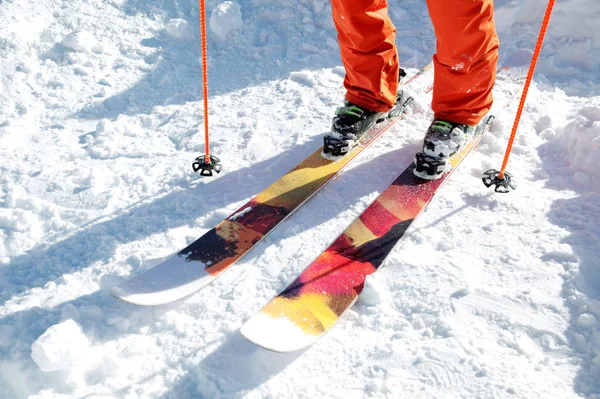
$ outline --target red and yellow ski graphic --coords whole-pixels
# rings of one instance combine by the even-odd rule
[[[287,352],[301,349],[313,343],[336,323],[343,312],[351,307],[363,289],[366,277],[377,270],[414,221],[464,158],[478,143],[485,132],[490,128],[493,118],[489,116],[480,127],[474,139],[460,152],[451,158],[452,169],[437,180],[423,180],[413,174],[414,164],[410,165],[347,229],[281,293],[267,304],[263,309],[243,325],[241,332],[247,339],[266,349],[278,352]],[[508,97],[513,98],[520,90],[514,90]]]
[[[131,279],[114,286],[111,290],[111,294],[120,300],[139,305],[163,305],[183,299],[193,294],[208,284],[242,257],[278,225],[312,196],[338,173],[360,153],[399,120],[404,116],[402,111],[398,117],[386,120],[367,132],[347,155],[336,161],[325,159],[321,154],[321,149],[317,150],[286,174],[212,229],[181,251],[153,268]],[[431,64],[403,84],[407,84],[431,69]]]

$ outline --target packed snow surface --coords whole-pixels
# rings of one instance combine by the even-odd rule
[[[109,288],[150,268],[193,241],[318,148],[343,95],[343,76],[329,2],[322,0],[272,0],[207,1],[208,56],[211,151],[223,161],[224,172],[210,179],[192,173],[191,164],[204,150],[198,2],[192,1],[92,0],[0,1],[0,397],[5,398],[365,398],[600,398],[600,70],[600,1],[568,0],[556,4],[507,170],[515,174],[519,188],[508,195],[493,194],[480,183],[482,172],[500,166],[517,105],[506,107],[474,153],[470,155],[366,286],[365,293],[329,334],[307,350],[286,354],[270,353],[242,339],[239,327],[298,275],[410,162],[432,117],[425,78],[409,88],[416,100],[408,116],[351,163],[350,167],[208,288],[177,304],[147,309],[122,303],[109,296]],[[436,44],[424,2],[413,0],[389,0],[402,64],[411,74],[429,61]],[[533,49],[546,4],[532,0],[495,1],[502,61],[525,57]]]

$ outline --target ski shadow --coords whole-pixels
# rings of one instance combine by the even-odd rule
[[[23,394],[50,388],[69,393],[72,389],[69,383],[58,377],[72,373],[70,365],[64,371],[42,372],[29,354],[29,348],[49,327],[70,319],[77,322],[90,342],[90,351],[110,342],[115,343],[125,336],[138,335],[152,340],[165,333],[156,323],[164,314],[182,305],[182,301],[167,306],[151,307],[139,307],[117,301],[106,292],[111,282],[107,279],[100,290],[51,307],[35,307],[15,312],[0,318],[0,326],[4,335],[0,352],[0,361],[12,362],[17,357],[22,371],[22,381],[27,381],[27,386],[16,391],[10,384],[3,388],[3,393],[11,397],[19,397]],[[173,385],[163,398],[211,397],[218,391],[221,397],[244,397],[244,391],[260,386],[284,370],[305,352],[301,351],[287,354],[273,353],[257,347],[244,339],[237,330],[227,334],[224,342],[215,350],[202,359],[201,363],[188,366],[186,374]],[[122,354],[109,351],[101,356],[97,351],[93,353],[93,364],[74,365],[80,369],[83,380],[92,387],[114,372],[111,365]],[[118,397],[126,395],[132,387],[165,372],[168,366],[162,369],[153,370],[130,381],[129,385],[120,387],[112,393]],[[211,346],[213,342],[204,342],[186,355],[190,356]],[[223,329],[227,322],[225,317],[210,327],[216,330]],[[122,348],[126,353],[125,357],[136,356],[136,346]],[[209,313],[205,317],[218,320]]]
[[[256,388],[271,380],[304,355],[311,347],[291,353],[276,353],[261,348],[243,338],[238,329],[228,335],[225,342],[207,356],[196,366],[189,368],[184,375],[161,399],[170,399],[186,397],[192,392],[200,397],[213,397],[217,391],[220,397],[235,398],[244,398],[248,391]],[[331,185],[324,189],[332,193],[319,196],[319,200],[312,200],[311,208],[317,211],[306,209],[306,213],[317,212],[318,221],[309,220],[309,224],[303,223],[302,228],[307,229],[320,224],[326,225],[329,221],[339,216],[341,212],[356,205],[356,198],[363,197],[376,191],[381,192],[397,177],[412,160],[412,156],[418,147],[418,143],[411,143],[402,148],[387,152],[344,172],[335,185],[339,187],[347,185],[344,181],[351,182],[361,181],[359,185],[352,185],[353,196],[340,196],[332,203],[330,194],[340,192]],[[298,230],[288,231],[281,225],[282,234],[277,234],[277,241],[284,240],[298,233]],[[277,279],[271,288],[280,293],[286,286],[286,282]],[[375,170],[379,176],[379,180],[371,178]],[[322,202],[328,206],[322,206],[319,202]],[[321,245],[327,245],[327,239]],[[302,215],[301,220],[307,220]],[[307,265],[301,264],[301,268]]]
[[[49,282],[54,281],[61,284],[63,274],[76,272],[89,267],[99,267],[110,261],[118,247],[130,242],[144,239],[153,234],[162,233],[174,228],[196,224],[207,230],[211,228],[235,210],[231,206],[239,201],[248,200],[280,177],[279,170],[289,170],[311,153],[319,148],[320,134],[311,139],[294,147],[292,152],[285,152],[247,167],[221,174],[211,178],[199,178],[192,182],[197,186],[187,187],[178,187],[155,200],[131,205],[121,214],[105,221],[93,221],[81,227],[79,231],[61,241],[47,245],[39,245],[13,258],[9,264],[0,269],[0,307],[5,305],[9,299],[37,287],[43,287]],[[149,266],[143,261],[131,260],[132,274],[136,274],[143,268]]]
[[[214,397],[215,392],[219,392],[219,397],[236,398],[244,398],[248,391],[256,388],[271,380],[304,355],[311,347],[292,353],[276,353],[261,348],[243,338],[238,329],[227,336],[225,342],[194,366],[186,370],[186,374],[165,394],[160,398],[167,399],[189,397],[191,392],[200,397]],[[412,160],[412,156],[419,144],[414,143],[381,155],[345,172],[339,179],[350,181],[361,181],[360,185],[351,186],[356,195],[351,197],[345,196],[340,197],[332,204],[331,195],[321,195],[318,200],[312,200],[311,208],[315,209],[318,214],[318,221],[301,224],[303,229],[311,228],[319,224],[326,224],[331,220],[339,216],[339,213],[355,205],[357,197],[363,197],[375,191],[381,191],[393,181]],[[281,233],[274,240],[281,241],[297,234],[297,229],[286,230],[285,226],[280,226]],[[288,283],[277,278],[269,288],[280,293]],[[373,170],[386,171],[378,181],[372,179]],[[326,190],[337,192],[330,184]],[[344,181],[339,181],[335,185],[343,187]],[[322,246],[326,246],[329,239],[322,241]],[[329,206],[320,206],[321,200]],[[305,206],[305,213],[312,212]],[[240,297],[232,300],[240,302]],[[295,265],[304,268],[305,264]],[[298,216],[305,221],[306,217]],[[266,242],[260,245],[270,245]],[[298,275],[295,271],[291,275]]]
[[[168,312],[182,306],[197,306],[184,304],[187,298],[169,305],[152,307],[139,307],[116,300],[107,293],[113,281],[110,277],[102,278],[100,290],[50,307],[36,306],[0,317],[0,330],[4,334],[0,348],[0,361],[12,362],[17,357],[23,373],[21,381],[27,381],[27,388],[14,392],[10,384],[2,389],[10,397],[20,397],[24,392],[33,393],[45,389],[53,389],[69,393],[73,389],[69,382],[61,380],[73,372],[70,365],[65,370],[48,373],[41,371],[30,355],[32,344],[50,327],[68,319],[78,322],[90,343],[91,356],[92,364],[85,363],[72,366],[80,369],[83,380],[90,386],[98,384],[113,373],[114,362],[123,355],[130,362],[132,357],[144,357],[136,346],[120,348],[125,354],[110,350],[102,355],[96,350],[109,342],[116,343],[125,336],[138,336],[152,341],[165,334],[163,323],[156,323]],[[273,353],[257,347],[243,338],[237,330],[227,332],[221,344],[198,363],[182,362],[186,373],[161,397],[168,398],[211,397],[218,391],[222,397],[244,397],[244,391],[260,386],[284,370],[305,352],[301,351],[287,354]],[[128,384],[111,393],[119,397],[126,396],[131,388],[168,371],[168,366],[158,370],[151,370],[135,377]],[[226,317],[218,317],[220,310],[214,309],[202,313],[206,318],[213,321],[208,328],[215,331],[228,329],[230,325]],[[198,352],[208,351],[215,340],[200,343],[192,348],[185,346],[179,356],[192,357]],[[242,298],[232,299],[241,303]],[[206,292],[197,295],[210,295]]]
[[[564,268],[562,294],[564,302],[570,313],[569,326],[565,333],[573,355],[578,357],[579,368],[574,381],[574,389],[577,394],[590,397],[600,394],[600,369],[596,355],[600,349],[600,332],[598,322],[590,324],[582,320],[582,315],[591,315],[600,321],[600,193],[595,186],[580,186],[573,180],[573,172],[569,169],[567,152],[556,138],[541,146],[538,152],[543,164],[543,169],[549,177],[546,185],[552,189],[563,190],[571,190],[577,194],[574,198],[554,200],[547,214],[549,221],[558,227],[569,231],[570,235],[560,241],[560,244],[568,244],[572,251],[566,251],[559,248],[542,256],[543,262],[556,262]]]
[[[206,357],[196,366],[188,370],[186,375],[181,378],[166,394],[162,395],[160,399],[177,399],[189,396],[191,391],[194,397],[198,395],[203,398],[215,397],[215,392],[219,392],[218,396],[228,398],[243,398],[248,391],[258,387],[267,382],[282,372],[304,354],[308,349],[290,353],[275,353],[261,348],[249,342],[237,331],[230,334],[224,343]]]
[[[98,334],[97,325],[102,327],[103,323],[98,323],[98,318],[102,319],[106,316],[102,312],[112,306],[115,312],[123,311],[123,315],[126,319],[132,314],[122,307],[117,306],[109,300],[108,296],[100,291],[87,295],[82,296],[72,301],[63,303],[53,307],[42,307],[36,306],[28,309],[15,312],[0,318],[0,326],[4,327],[4,341],[11,344],[0,347],[0,359],[8,361],[14,356],[14,352],[20,348],[30,348],[34,341],[50,327],[65,319],[73,319],[81,325],[86,336],[93,337]],[[28,374],[28,388],[34,390],[36,385],[43,386],[51,379],[48,374],[41,371],[30,356],[22,356],[20,360]],[[10,391],[3,389],[3,393],[10,393]]]
[[[81,326],[83,334],[88,338],[90,346],[81,350],[90,350],[89,361],[73,366],[82,370],[82,378],[90,385],[100,382],[113,372],[113,363],[115,356],[121,356],[120,352],[99,354],[95,349],[106,342],[115,342],[127,335],[139,335],[140,339],[163,333],[156,323],[162,315],[182,304],[178,302],[166,306],[154,307],[137,307],[116,300],[107,293],[112,281],[108,278],[101,283],[102,288],[90,294],[50,307],[37,306],[15,312],[0,318],[0,329],[4,335],[0,352],[0,362],[5,361],[9,364],[17,359],[22,373],[21,382],[27,382],[26,387],[19,388],[18,392],[11,392],[10,384],[2,389],[2,393],[12,397],[20,397],[27,392],[31,393],[50,388],[68,392],[72,389],[67,382],[56,377],[66,376],[73,371],[70,365],[64,371],[46,372],[41,370],[30,355],[32,344],[50,327],[66,320],[73,320]],[[50,361],[56,361],[57,357],[50,353]],[[119,388],[120,393],[125,392],[129,387]],[[144,381],[131,381],[131,385],[142,383]],[[125,351],[133,350],[135,355],[136,348],[124,348]],[[0,372],[0,383],[4,377]],[[146,380],[152,376],[143,376]]]
[[[222,207],[222,191],[234,186],[237,200],[248,198],[256,194],[256,184],[247,182],[247,173],[259,175],[265,163],[292,166],[318,146],[314,140],[299,146],[296,156],[300,159],[292,159],[286,154],[222,176],[188,191],[175,191],[153,202],[136,206],[124,214],[92,226],[58,243],[45,247],[33,249],[2,270],[3,306],[10,299],[23,300],[17,296],[34,287],[42,287],[53,280],[59,285],[66,282],[59,276],[96,265],[102,265],[113,257],[119,245],[189,223],[191,215],[203,214]],[[12,343],[0,349],[0,356],[8,361],[14,354],[14,347],[26,358],[28,379],[52,386],[57,381],[40,371],[27,354],[32,343],[51,326],[70,317],[81,324],[86,335],[92,337],[93,345],[113,341],[144,328],[144,334],[162,333],[156,323],[161,314],[181,306],[195,306],[185,303],[188,298],[168,306],[148,308],[138,307],[117,301],[109,295],[108,289],[124,278],[102,270],[98,290],[51,307],[33,307],[8,314],[0,318],[0,326],[10,326]],[[190,365],[186,373],[164,397],[185,397],[187,392],[197,392],[209,398],[211,393],[224,391],[227,397],[244,397],[244,391],[261,385],[277,375],[302,355],[303,351],[285,355],[272,353],[259,348],[243,339],[237,331],[225,336],[225,342],[198,363]],[[356,205],[356,198],[384,189],[411,160],[417,144],[384,153],[345,171],[339,178],[348,182],[362,182],[351,187],[353,195],[344,195],[331,202],[331,194],[337,191],[329,187],[330,193],[320,196],[321,205],[313,202],[311,208],[320,210],[317,215],[301,222],[300,229],[309,229],[335,218],[344,210]],[[86,372],[86,380],[93,381],[109,372],[100,364]],[[282,229],[275,239],[279,240],[297,234],[297,229]],[[210,326],[216,331],[226,325],[227,319],[223,318],[221,322]],[[183,214],[178,218],[164,218],[173,211]],[[142,263],[133,267],[132,274],[137,274],[140,268],[148,266]],[[207,228],[213,227],[216,217],[206,219]],[[270,245],[268,241],[260,244],[256,251],[262,251]],[[274,289],[281,290],[286,283],[278,280]],[[202,200],[198,199],[200,192],[213,194]],[[46,288],[40,288],[36,295],[43,295]],[[225,301],[242,300],[224,296]],[[207,350],[208,343],[199,349]],[[342,180],[337,186],[347,185]],[[372,179],[375,172],[379,179]]]
[[[118,247],[131,242],[144,240],[149,236],[166,232],[179,227],[191,225],[209,230],[235,210],[235,204],[253,197],[284,174],[278,171],[288,171],[313,152],[319,148],[322,135],[315,135],[309,140],[273,157],[249,166],[205,180],[201,178],[193,181],[197,186],[185,187],[180,186],[152,201],[133,204],[116,217],[96,223],[92,221],[64,240],[49,245],[43,244],[13,258],[9,264],[0,269],[0,308],[10,300],[33,288],[43,288],[48,282],[64,283],[63,275],[77,272],[88,268],[97,269],[97,273],[106,273],[106,264],[112,262],[117,263],[113,270],[129,265],[133,276],[156,264],[159,257],[113,260]],[[280,227],[277,239],[309,229],[336,218],[339,213],[356,206],[356,198],[361,198],[375,191],[382,191],[411,161],[418,145],[414,144],[401,149],[385,153],[360,164],[353,163],[342,173],[334,178],[341,183],[324,187],[322,195],[313,197],[310,202],[311,212],[306,213],[293,232]],[[114,285],[123,279],[112,272]],[[189,236],[186,245],[198,238]],[[379,179],[372,179],[376,170]],[[269,245],[269,239],[259,245]],[[394,134],[393,129],[385,135]],[[174,248],[173,253],[182,248]]]
[[[2,293],[3,306],[10,299],[23,300],[15,296],[35,287],[42,287],[51,280],[60,285],[66,282],[59,276],[99,264],[104,264],[113,257],[119,245],[189,223],[191,217],[164,218],[172,212],[180,212],[184,215],[199,215],[221,207],[222,191],[234,185],[238,201],[256,194],[255,183],[248,183],[246,175],[252,172],[258,175],[265,162],[293,167],[297,161],[285,154],[244,169],[229,173],[189,191],[176,191],[150,203],[140,205],[117,217],[94,225],[54,245],[33,249],[2,270],[3,274],[2,284],[6,286]],[[93,344],[115,341],[134,330],[146,328],[145,334],[151,334],[157,329],[156,322],[161,314],[183,305],[187,298],[173,305],[150,308],[137,307],[117,301],[108,294],[109,288],[123,278],[104,271],[99,283],[99,290],[50,307],[33,307],[8,314],[0,318],[0,326],[10,326],[13,343],[8,347],[0,348],[2,358],[9,360],[14,354],[14,348],[25,355],[31,381],[54,383],[51,377],[40,371],[27,354],[32,343],[51,326],[69,317],[81,324],[86,335],[93,338]],[[275,354],[255,347],[235,332],[217,349],[199,363],[191,366],[189,370],[165,397],[181,397],[194,384],[202,395],[210,396],[214,386],[227,390],[226,396],[242,397],[244,390],[259,386],[278,374],[297,359],[303,352],[286,355]],[[318,196],[324,205],[312,204],[312,209],[319,209],[318,215],[301,223],[301,229],[309,229],[338,217],[339,213],[355,205],[357,196],[364,196],[386,187],[411,160],[415,144],[377,156],[344,172],[340,177],[349,182],[362,182],[352,187],[353,196],[345,195],[332,202],[329,195]],[[299,146],[297,157],[301,159],[317,146],[314,140]],[[90,382],[108,372],[100,365],[85,373]],[[277,240],[297,234],[297,230],[284,229],[278,234]],[[143,263],[133,267],[132,274],[137,274]],[[256,251],[263,251],[270,242],[264,242]],[[209,196],[203,200],[197,199],[201,191]],[[285,283],[278,281],[275,289],[280,290]],[[215,218],[210,218],[206,222],[211,228]],[[41,288],[35,295],[43,295],[46,288]],[[223,297],[227,301],[241,299]],[[371,178],[375,172],[379,179]],[[214,325],[216,331],[220,325]],[[343,181],[336,184],[343,186]]]

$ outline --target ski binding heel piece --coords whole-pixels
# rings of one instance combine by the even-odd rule
[[[222,169],[222,166],[218,157],[213,156],[209,156],[208,162],[206,156],[201,156],[196,159],[192,166],[195,173],[199,171],[201,176],[212,176],[213,172],[220,173]]]
[[[422,152],[420,152],[415,154],[415,168],[413,172],[415,176],[419,177],[426,180],[434,180],[440,178],[444,172],[448,170],[449,159],[441,158],[434,158],[426,155]]]
[[[503,173],[503,178],[499,177],[500,171],[492,169],[485,172],[482,180],[485,186],[488,187],[495,186],[495,192],[502,193],[507,193],[511,190],[508,189],[516,190],[516,183],[512,180],[512,176],[510,173],[506,172]]]
[[[333,134],[324,135],[324,144],[322,154],[326,159],[336,160],[345,155],[354,147],[356,142],[354,140],[344,139],[340,137],[334,137],[339,135],[333,132]]]

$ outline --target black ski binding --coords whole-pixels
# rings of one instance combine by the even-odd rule
[[[199,171],[201,176],[212,176],[213,172],[220,173],[222,169],[222,166],[220,162],[219,158],[211,155],[208,160],[205,156],[201,156],[195,159],[195,161],[192,166],[195,173]]]
[[[324,143],[322,153],[327,158],[331,158],[335,159],[344,156],[360,142],[361,137],[367,133],[365,131],[361,136],[354,138],[344,138],[342,134],[334,132],[323,136]],[[402,114],[410,104],[414,101],[414,97],[408,97],[406,100],[402,102],[404,95],[403,90],[399,90],[396,101],[398,102],[395,107],[387,114],[376,121],[374,126],[371,127],[371,129],[378,124],[386,120],[395,118]]]
[[[426,155],[422,152],[417,152],[415,156],[414,162],[415,168],[413,172],[416,176],[426,180],[431,180],[436,179],[444,173],[447,169],[448,159],[438,158],[431,157]]]
[[[325,135],[324,138],[323,154],[332,157],[339,157],[345,155],[349,150],[352,144],[350,141],[342,138],[338,138],[331,135]]]
[[[505,171],[502,178],[499,177],[500,172],[494,169],[490,169],[484,173],[482,180],[485,186],[489,188],[493,185],[495,186],[495,192],[502,193],[507,193],[511,190],[508,189],[516,190],[516,183],[512,179],[512,175]]]

